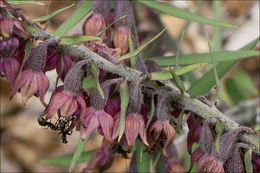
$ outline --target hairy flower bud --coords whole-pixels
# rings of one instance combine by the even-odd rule
[[[101,31],[106,27],[104,17],[100,14],[94,14],[92,15],[86,19],[85,23],[83,25],[83,34],[86,35],[94,36]]]
[[[1,40],[0,41],[0,57],[7,57],[12,56],[19,45],[19,41],[18,39],[14,37],[9,37],[11,38],[5,38]]]
[[[121,50],[121,55],[125,54],[128,51],[129,47],[129,34],[132,38],[134,44],[135,42],[135,41],[134,37],[129,28],[124,27],[120,27],[115,34],[113,39],[114,45],[116,48],[120,48]]]
[[[115,15],[115,19],[117,19],[121,17],[126,15],[127,16],[122,19],[116,22],[115,25],[117,29],[121,27],[131,28],[131,27],[133,24],[134,20],[133,16],[132,11],[129,0],[118,0],[116,3]]]
[[[107,16],[111,9],[112,5],[112,0],[93,0],[92,8],[94,13],[97,14],[102,14],[104,17]]]

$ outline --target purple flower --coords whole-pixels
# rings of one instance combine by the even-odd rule
[[[92,156],[90,161],[88,163],[86,168],[84,168],[82,172],[97,171],[101,172],[107,169],[111,166],[114,159],[114,157],[113,146],[108,142],[104,139],[103,138],[102,148],[94,152]]]
[[[189,130],[187,138],[187,146],[189,153],[191,153],[192,147],[192,146],[194,143],[198,143],[199,141],[201,130],[202,127],[200,122],[199,121],[195,119],[195,115],[193,114],[192,114],[188,117],[187,121],[187,125],[188,123]]]
[[[10,38],[5,38],[2,40],[0,40],[0,74],[3,76],[5,76],[10,84],[13,85],[18,74],[20,66],[20,64],[16,57],[14,56],[13,55],[15,51],[19,45],[19,42],[17,38],[12,37]]]
[[[27,38],[28,36],[28,34],[24,26],[15,18],[9,18],[2,16],[2,19],[0,19],[0,29],[1,33],[0,34],[3,36],[7,37],[15,35],[21,37]]]
[[[162,145],[163,149],[163,154],[166,158],[168,157],[167,152],[167,150],[170,145],[174,139],[176,134],[176,132],[173,126],[173,125],[170,124],[171,117],[170,110],[170,105],[167,101],[166,99],[170,96],[172,96],[171,93],[168,94],[160,98],[156,107],[156,114],[157,120],[151,123],[151,124],[148,131],[148,138],[150,146],[150,150],[153,146],[155,146],[160,148]]]
[[[51,70],[56,69],[57,74],[59,74],[61,70],[61,55],[60,55],[56,52],[55,51],[51,51],[50,55],[47,58],[46,66],[44,70],[46,71],[50,71]],[[60,77],[63,82],[65,78],[65,77],[67,73],[71,67],[72,66],[72,62],[76,60],[76,57],[69,54],[64,54],[63,57],[63,64],[64,62],[63,70]]]
[[[127,143],[127,144],[129,147],[133,147],[138,136],[142,139],[143,143],[148,146],[149,145],[147,141],[145,125],[145,123],[142,116],[136,113],[130,113],[132,114],[127,114],[125,120],[125,126],[124,135],[126,139]],[[113,134],[112,138],[115,139],[119,137],[120,127],[120,115],[121,117],[120,111],[115,117],[115,121],[113,130]]]
[[[54,115],[54,114],[58,112],[60,117],[68,117],[72,116],[75,112],[79,111],[80,112],[80,116],[84,116],[86,112],[86,105],[82,91],[81,92],[82,87],[81,66],[88,62],[84,61],[81,61],[74,65],[75,66],[70,69],[65,78],[64,82],[64,86],[58,87],[56,91],[57,92],[54,92],[49,103],[48,108],[45,113],[46,115],[47,113],[47,119]]]
[[[23,71],[22,72],[20,77],[18,77],[14,84],[14,86],[11,94],[11,98],[17,93],[20,88],[22,99],[23,104],[25,104],[27,100],[33,96],[34,94],[38,96],[39,96],[41,103],[46,106],[46,104],[44,100],[44,97],[49,87],[49,83],[48,78],[44,75],[43,70],[45,66],[47,57],[47,49],[50,44],[53,44],[57,42],[54,40],[49,40],[39,44],[36,48],[33,49],[29,57],[28,62],[28,68]]]
[[[113,143],[112,134],[112,130],[114,122],[112,116],[105,112],[104,109],[107,102],[110,91],[112,86],[117,83],[123,80],[122,78],[117,78],[119,79],[111,79],[101,83],[101,87],[104,94],[104,100],[101,96],[98,90],[96,89],[91,95],[90,99],[91,107],[87,108],[85,115],[80,117],[83,125],[81,127],[80,125],[81,138],[84,139],[90,136],[95,130],[99,128],[99,132],[103,135],[108,142]]]
[[[247,132],[251,132],[252,130],[248,128],[239,128],[229,132],[225,133],[220,137],[219,146],[219,152],[216,151],[216,145],[213,136],[216,136],[210,125],[208,121],[205,121],[201,131],[199,143],[200,143],[200,147],[193,152],[191,156],[191,162],[190,171],[197,160],[197,170],[200,172],[223,172],[227,171],[230,172],[234,172],[241,171],[243,167],[243,163],[242,163],[238,150],[239,147],[247,148],[247,144],[240,144],[236,143],[238,134],[244,131]],[[224,170],[224,164],[227,164],[227,168]]]

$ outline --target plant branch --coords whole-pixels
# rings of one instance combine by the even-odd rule
[[[160,81],[167,86],[163,89],[158,88],[158,92],[162,94],[169,94],[169,91],[179,95],[178,97],[174,97],[173,100],[187,110],[192,112],[196,114],[202,118],[206,120],[211,119],[220,120],[224,125],[226,131],[231,131],[241,126],[227,117],[214,107],[210,107],[202,102],[194,98],[192,98],[186,93],[181,96],[179,89],[170,83],[168,82]],[[123,77],[128,81],[135,82],[142,77],[144,77],[147,79],[146,82],[148,85],[152,85],[149,74],[145,74],[137,70],[126,67],[121,64],[117,65],[110,62],[85,47],[81,45],[69,45],[71,46],[58,45],[58,49],[61,49],[65,53],[69,53],[82,59],[90,59],[96,63],[98,67],[105,70]],[[259,145],[260,137],[258,134],[254,133],[255,134],[243,134],[240,138],[241,141],[250,145],[256,154],[260,155],[260,143]],[[31,34],[37,39],[44,41],[51,38],[59,39],[59,38],[43,30],[38,30],[40,31]]]

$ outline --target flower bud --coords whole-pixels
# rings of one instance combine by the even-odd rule
[[[129,28],[124,27],[120,27],[115,34],[113,40],[115,48],[120,48],[121,50],[121,55],[125,54],[128,51],[129,47],[129,35],[131,35],[133,42],[134,44],[135,42],[135,41],[134,37]]]
[[[115,19],[117,19],[121,17],[126,15],[127,16],[123,18],[115,23],[116,28],[119,29],[121,27],[131,28],[131,27],[133,24],[134,20],[133,16],[132,11],[129,0],[117,0],[116,4],[115,15]]]
[[[94,14],[92,15],[86,19],[85,23],[83,25],[83,34],[85,35],[94,36],[101,31],[106,27],[104,17],[100,14]]]
[[[94,13],[97,14],[102,14],[104,17],[107,16],[111,9],[112,5],[112,0],[93,0],[92,8]]]
[[[12,56],[19,45],[19,40],[17,38],[13,37],[9,38],[5,38],[2,40],[0,40],[0,56],[5,57],[7,57]]]

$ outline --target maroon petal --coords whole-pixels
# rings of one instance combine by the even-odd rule
[[[81,139],[83,140],[88,137],[98,128],[100,124],[98,118],[95,114],[91,114],[85,119],[84,124],[85,128],[82,126],[81,125],[80,131],[81,135]],[[86,115],[88,113],[88,109],[87,111]]]
[[[127,140],[128,145],[131,147],[133,147],[136,140],[138,136],[139,128],[140,130],[140,125],[138,119],[136,119],[134,115],[128,115],[126,116],[125,131],[125,136]]]
[[[0,70],[2,71],[2,70],[4,71],[4,75],[5,75],[8,81],[11,85],[14,85],[16,78],[17,78],[20,66],[20,64],[18,60],[14,57],[8,57],[10,58],[6,58],[3,60],[2,67],[0,68],[4,68]]]
[[[167,122],[164,122],[163,125],[163,131],[165,135],[167,138],[167,139],[164,145],[163,149],[163,153],[166,158],[168,157],[167,152],[168,146],[171,144],[175,137],[176,132],[174,128]]]
[[[39,96],[41,101],[44,106],[48,106],[47,105],[44,100],[45,95],[49,87],[49,81],[47,77],[42,73],[44,72],[40,72],[37,79],[38,80],[37,84],[38,82],[37,86],[38,84]]]
[[[31,77],[32,73],[30,70],[26,70],[24,71],[23,71],[18,79],[16,80],[11,94],[10,99],[12,99],[12,98],[21,87],[21,86],[25,84],[27,80]]]
[[[203,152],[201,148],[200,147],[198,148],[191,154],[190,167],[188,172],[190,172],[193,167],[196,161],[197,162],[203,154]]]
[[[22,98],[22,102],[25,106],[26,101],[30,98],[36,93],[37,93],[38,89],[37,80],[37,74],[33,74],[30,79],[28,79],[24,86],[21,87],[21,94]]]
[[[112,116],[106,113],[102,110],[103,111],[98,111],[94,114],[96,115],[98,119],[103,132],[105,137],[108,142],[113,143],[113,140],[111,136],[112,134],[112,130],[114,122],[113,118],[111,117]]]

